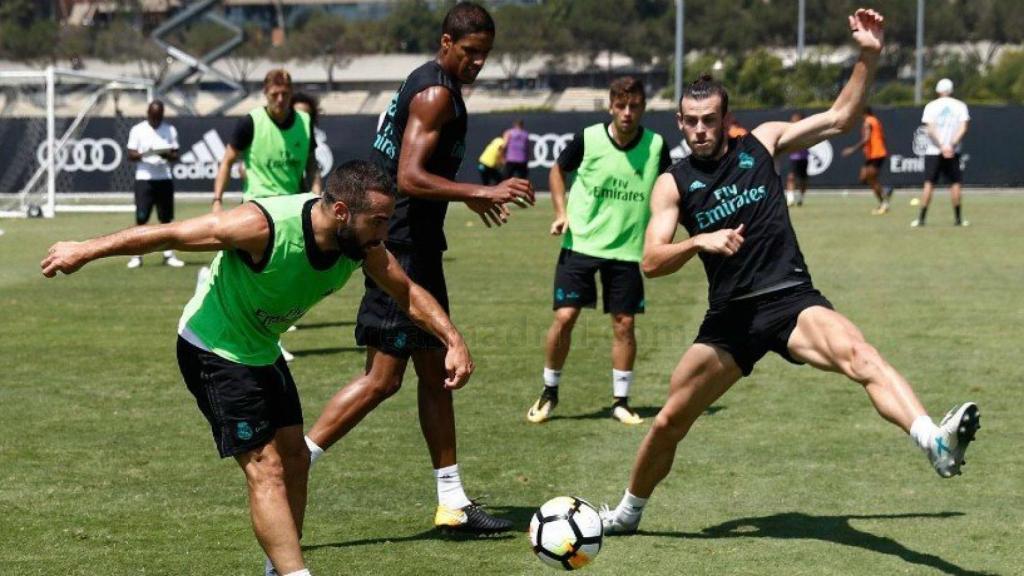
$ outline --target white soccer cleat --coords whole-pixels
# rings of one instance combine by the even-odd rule
[[[558,404],[558,398],[557,393],[551,394],[546,387],[545,390],[534,404],[529,409],[527,415],[527,420],[532,423],[542,423],[548,421],[552,413]]]
[[[640,521],[642,517],[643,510],[636,510],[631,513],[626,512],[620,506],[615,509],[611,509],[606,505],[602,505],[601,509],[599,513],[601,518],[605,535],[618,535],[633,534],[637,532]]]
[[[175,268],[180,268],[185,266],[185,263],[183,261],[172,255],[164,258],[164,265],[169,266]]]
[[[627,403],[624,402],[620,403],[616,403],[612,409],[612,418],[626,425],[637,425],[643,423],[643,418],[640,417],[639,414],[630,408]]]
[[[925,225],[924,222],[919,219],[914,219],[910,224],[911,227],[915,228],[919,227],[923,227]]]
[[[960,467],[965,464],[964,457],[965,452],[980,426],[980,412],[976,404],[972,402],[967,402],[949,411],[942,420],[938,427],[939,431],[933,440],[933,445],[929,447],[928,453],[929,459],[936,471],[941,477],[946,478],[961,474]]]
[[[134,269],[139,268],[142,264],[142,258],[139,256],[134,256],[130,258],[127,264],[127,269]]]

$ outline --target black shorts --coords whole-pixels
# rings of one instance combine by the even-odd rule
[[[173,180],[167,180],[136,180],[134,191],[136,210],[136,224],[141,225],[146,224],[150,218],[154,205],[156,206],[158,219],[160,223],[170,223],[174,217],[174,185]]]
[[[445,348],[444,344],[433,335],[421,328],[411,320],[392,298],[367,276],[365,280],[365,293],[359,309],[355,331],[356,340],[359,345],[372,347],[392,356],[407,359],[415,350]],[[410,279],[424,288],[436,299],[447,313],[450,309],[442,262],[443,251],[417,251],[388,246],[396,259]]]
[[[233,362],[197,347],[179,336],[177,343],[177,354],[180,371],[189,390],[195,398],[198,406],[209,423],[219,453],[222,458],[239,455],[263,446],[271,440],[278,429],[303,424],[301,404],[295,383],[283,358],[279,357],[273,366],[249,366]]]
[[[809,162],[806,158],[802,160],[790,160],[790,168],[791,172],[796,178],[806,180],[808,177],[808,166]]]
[[[745,300],[731,301],[721,306],[709,309],[694,342],[716,346],[730,353],[745,376],[749,375],[758,361],[769,351],[773,351],[792,363],[799,364],[788,352],[788,340],[796,326],[799,314],[808,307],[819,306],[834,309],[830,302],[810,284],[804,284]]]
[[[488,186],[501,182],[502,178],[501,172],[495,168],[490,167],[478,162],[477,169],[480,175],[481,183]]]
[[[645,300],[643,280],[638,263],[594,257],[563,248],[560,252],[555,271],[553,309],[568,307],[596,307],[597,293],[595,273],[599,271],[601,276],[603,309],[605,313],[615,313],[634,314],[643,313],[645,309]]]
[[[526,179],[529,178],[529,168],[527,162],[517,163],[519,162],[506,162],[505,167],[505,178],[517,177]]]
[[[939,184],[939,177],[944,175],[948,183],[953,184],[957,184],[962,183],[962,174],[960,166],[960,154],[958,153],[952,158],[946,158],[940,155],[927,155],[925,158],[925,181],[935,184]]]
[[[883,164],[888,157],[879,157],[881,158],[866,159],[864,163],[865,166],[871,166],[875,168],[880,171],[881,171]]]

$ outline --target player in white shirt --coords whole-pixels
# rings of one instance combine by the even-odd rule
[[[926,128],[928,139],[925,161],[925,177],[919,217],[910,224],[915,227],[924,226],[934,186],[940,176],[945,175],[949,183],[954,213],[954,225],[959,226],[967,226],[968,222],[961,217],[961,188],[962,178],[960,158],[960,149],[962,140],[967,131],[970,118],[967,106],[961,101],[951,97],[953,90],[953,82],[947,78],[943,78],[936,84],[936,93],[940,96],[927,104],[923,111],[922,122]]]
[[[164,121],[164,105],[160,100],[153,100],[147,108],[147,120],[134,125],[130,131],[127,146],[129,161],[136,162],[135,183],[136,225],[145,225],[150,218],[154,205],[156,206],[158,219],[162,224],[172,222],[174,215],[174,189],[171,163],[178,161],[180,157],[177,129]],[[184,267],[184,262],[177,258],[170,249],[163,252],[164,264],[173,267]],[[133,256],[128,263],[128,268],[133,269],[142,265],[142,256]]]

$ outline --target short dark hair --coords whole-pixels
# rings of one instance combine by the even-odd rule
[[[307,104],[310,108],[310,118],[311,124],[316,125],[318,121],[321,112],[318,97],[310,93],[299,91],[292,94],[291,104],[293,108],[297,104]]]
[[[637,94],[646,102],[646,97],[644,85],[640,79],[630,76],[625,76],[616,79],[611,82],[609,86],[609,94],[610,102],[613,102],[621,97]]]
[[[864,106],[863,111],[865,115],[873,115],[872,107],[868,106]]]
[[[459,2],[446,14],[442,26],[442,33],[448,35],[454,43],[468,35],[476,33],[488,33],[493,36],[495,32],[495,24],[489,12],[481,6],[472,2]]]
[[[390,176],[375,164],[364,160],[350,160],[333,170],[327,178],[322,197],[324,202],[331,204],[339,201],[344,203],[353,214],[363,212],[370,207],[368,192],[373,191],[395,198],[395,191]]]
[[[720,96],[722,105],[721,114],[724,116],[728,111],[728,94],[724,87],[719,81],[715,80],[711,74],[703,73],[694,81],[685,86],[679,102],[679,110],[682,111],[682,100],[687,98],[695,100],[704,100],[716,94]]]

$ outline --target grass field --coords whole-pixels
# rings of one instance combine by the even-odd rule
[[[674,471],[653,496],[639,536],[609,538],[589,574],[758,575],[1024,574],[1024,402],[1021,327],[1024,323],[1024,236],[1019,232],[1024,196],[968,197],[965,212],[973,226],[955,230],[945,196],[938,197],[925,230],[906,226],[917,213],[901,199],[893,214],[872,218],[867,196],[812,197],[793,217],[816,284],[909,379],[936,419],[955,403],[970,399],[982,406],[983,426],[962,477],[942,481],[902,433],[876,416],[859,385],[769,356],[701,419],[680,447]],[[176,322],[206,255],[183,255],[189,268],[165,269],[153,255],[140,270],[127,270],[124,257],[93,263],[74,276],[43,280],[37,265],[51,242],[106,233],[127,224],[131,215],[64,215],[52,221],[0,221],[0,360],[0,575],[262,574],[262,555],[251,534],[241,474],[232,460],[219,461],[205,423],[180,379],[174,356]],[[540,388],[543,337],[550,320],[551,280],[558,242],[546,235],[551,210],[545,199],[501,230],[488,230],[455,205],[447,218],[451,249],[445,260],[456,321],[466,336],[479,369],[469,386],[456,394],[461,462],[468,492],[518,523],[515,535],[487,540],[444,540],[430,529],[436,495],[429,460],[417,425],[415,379],[326,455],[313,470],[304,550],[314,574],[496,575],[549,573],[531,554],[524,531],[533,508],[554,495],[574,494],[598,503],[618,501],[639,443],[666,393],[668,374],[694,335],[706,305],[706,285],[699,264],[647,284],[648,313],[638,320],[640,350],[633,404],[649,419],[630,429],[608,419],[610,322],[595,311],[583,314],[565,373],[557,418],[541,427],[526,424],[524,414]],[[285,335],[309,425],[335,390],[360,370],[364,358],[351,336],[362,282],[356,279]],[[200,205],[182,205],[182,215],[197,215]]]

